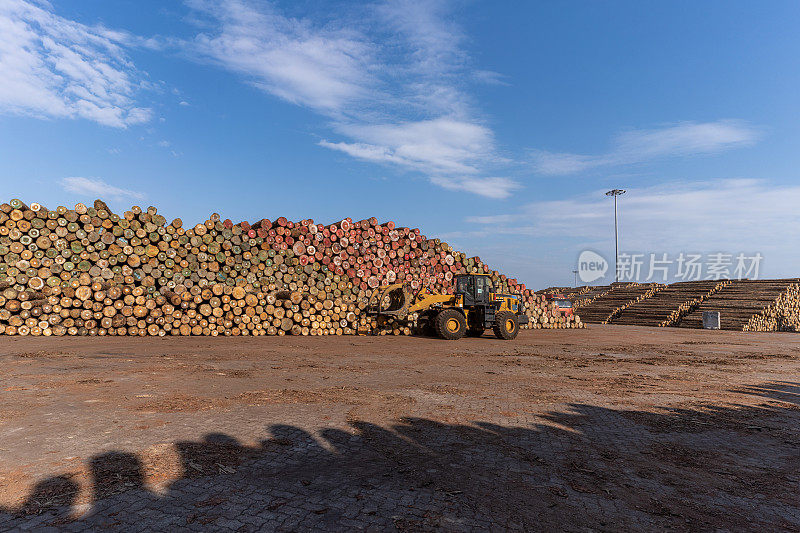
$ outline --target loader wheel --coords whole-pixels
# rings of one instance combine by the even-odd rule
[[[459,311],[452,309],[444,309],[437,314],[434,325],[438,336],[447,340],[456,340],[464,337],[466,330],[466,321],[464,315]]]
[[[497,313],[493,330],[497,338],[505,340],[511,340],[517,337],[519,329],[518,322],[515,313],[505,311],[503,312]]]

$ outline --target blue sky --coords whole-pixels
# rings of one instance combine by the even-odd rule
[[[102,197],[120,212],[133,204],[156,205],[164,215],[196,223],[214,211],[237,221],[283,216],[328,222],[377,216],[441,238],[536,288],[571,283],[578,254],[587,248],[613,259],[612,203],[602,192],[617,187],[629,190],[620,200],[621,250],[633,253],[762,253],[761,277],[798,276],[800,225],[800,151],[800,39],[798,2],[529,2],[419,1],[356,2],[223,0],[79,2],[4,0],[0,4],[0,174],[4,199],[16,197],[54,207]]]

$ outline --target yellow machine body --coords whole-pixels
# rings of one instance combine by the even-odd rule
[[[512,338],[516,336],[519,324],[527,323],[527,318],[524,314],[524,307],[519,296],[500,294],[492,290],[490,278],[485,274],[469,274],[456,277],[456,293],[452,295],[432,293],[425,288],[413,291],[408,283],[395,283],[376,289],[373,293],[367,310],[373,315],[403,319],[413,313],[419,314],[422,320],[428,322],[439,335],[445,338],[459,338],[466,334],[466,330],[478,337],[485,329],[492,327],[500,338]]]

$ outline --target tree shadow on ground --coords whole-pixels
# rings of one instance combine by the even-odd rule
[[[551,412],[524,426],[505,426],[491,423],[449,424],[422,418],[405,418],[388,427],[353,420],[350,430],[320,428],[315,435],[291,425],[272,425],[258,446],[245,446],[226,434],[208,434],[202,441],[174,443],[181,467],[164,493],[150,491],[145,480],[153,459],[124,452],[103,453],[89,460],[93,499],[88,513],[73,513],[79,486],[67,477],[55,477],[39,482],[21,507],[0,510],[0,530],[51,527],[68,530],[112,528],[130,531],[215,530],[250,531],[277,530],[440,530],[457,531],[489,529],[548,530],[718,529],[739,530],[800,529],[799,429],[800,409],[794,406],[699,406],[651,411],[615,409],[576,403],[563,411]]]
[[[759,385],[755,385],[738,388],[731,391],[743,394],[747,394],[790,403],[800,406],[800,383],[785,381],[771,381]]]

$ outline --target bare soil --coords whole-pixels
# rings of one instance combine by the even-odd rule
[[[415,337],[60,338],[0,337],[0,530],[49,525],[58,529],[287,529],[351,530],[361,528],[408,530],[528,529],[609,530],[652,528],[691,529],[800,530],[800,334],[763,334],[620,326],[592,326],[584,330],[525,331],[511,343],[489,337],[451,342]]]

